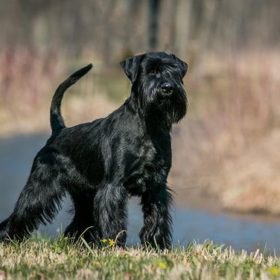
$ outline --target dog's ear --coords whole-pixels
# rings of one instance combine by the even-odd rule
[[[178,63],[182,79],[186,74],[188,69],[188,64],[182,60],[178,58],[178,57],[173,54],[172,55],[172,56],[177,62]]]
[[[182,78],[186,75],[188,68],[188,64],[185,62],[179,59],[178,59],[180,63],[179,62],[180,67],[179,65],[181,73],[182,77]]]
[[[138,55],[136,56],[127,58],[127,59],[121,62],[120,63],[120,64],[123,69],[123,70],[131,82],[134,83],[137,77],[138,72],[140,63],[141,63],[143,56],[144,55]]]

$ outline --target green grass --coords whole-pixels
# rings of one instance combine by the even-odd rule
[[[280,259],[272,256],[266,256],[258,251],[249,254],[244,251],[239,253],[234,252],[232,249],[214,245],[211,241],[203,244],[193,244],[185,248],[175,248],[169,251],[158,252],[150,249],[131,248],[125,249],[115,248],[109,245],[101,249],[94,249],[82,243],[74,245],[65,238],[60,238],[56,240],[31,239],[21,243],[15,243],[0,245],[0,279],[81,279],[179,279],[275,279],[280,278]]]

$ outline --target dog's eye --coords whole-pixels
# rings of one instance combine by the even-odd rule
[[[159,70],[157,69],[153,69],[149,70],[148,74],[151,75],[155,75],[159,73]]]

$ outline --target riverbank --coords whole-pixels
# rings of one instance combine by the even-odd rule
[[[280,276],[280,259],[273,256],[268,256],[260,251],[256,251],[249,254],[245,251],[237,253],[230,248],[225,248],[216,245],[210,242],[206,242],[202,244],[192,244],[185,248],[175,248],[169,251],[157,252],[153,250],[136,248],[119,249],[114,247],[114,242],[108,242],[104,241],[104,248],[99,250],[93,249],[82,242],[75,246],[65,239],[61,238],[54,241],[42,240],[32,240],[26,241],[20,244],[14,243],[7,245],[0,245],[0,279],[7,279],[107,279],[201,279],[273,279]]]
[[[180,150],[183,145],[189,150],[186,142],[183,143],[182,136],[175,137],[174,152],[174,162],[169,181],[175,191],[175,197],[180,205],[212,211],[221,211],[271,217],[279,218],[280,214],[280,178],[279,174],[280,164],[280,150],[275,148],[280,142],[280,129],[274,129],[260,136],[256,139],[248,139],[248,144],[242,149],[234,155],[226,157],[216,157],[212,154],[207,152],[204,154],[205,160],[202,160],[203,156],[201,154],[198,163],[196,158],[192,159],[193,154],[190,152],[190,158],[187,157],[187,152]],[[183,126],[182,130],[187,130]]]

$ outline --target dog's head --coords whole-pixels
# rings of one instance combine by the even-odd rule
[[[187,108],[187,100],[186,93],[183,86],[183,79],[187,71],[187,64],[172,54],[168,54],[163,52],[153,52],[131,57],[122,62],[121,65],[125,73],[132,83],[132,97],[138,106],[145,114],[146,118],[157,122],[157,125],[162,125],[168,128],[170,128],[172,124],[178,122],[186,114]]]

